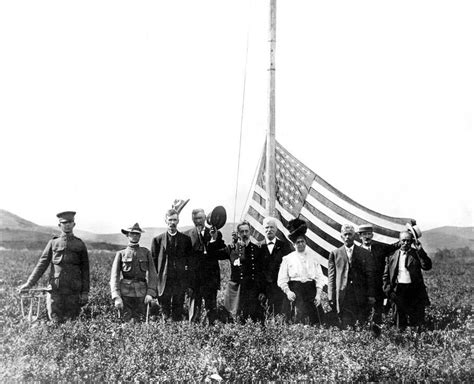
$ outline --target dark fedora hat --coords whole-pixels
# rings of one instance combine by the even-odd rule
[[[307,225],[306,221],[296,218],[297,219],[289,220],[287,228],[289,232],[288,238],[294,243],[299,236],[303,236],[306,234],[307,230]]]
[[[138,223],[135,223],[134,225],[126,229],[122,229],[121,231],[124,235],[128,235],[130,233],[140,233],[140,234],[145,232],[145,231],[141,229]]]
[[[207,221],[208,225],[215,227],[216,229],[220,229],[221,228],[225,225],[227,217],[225,208],[222,206],[216,206],[212,211],[207,217],[206,221]]]

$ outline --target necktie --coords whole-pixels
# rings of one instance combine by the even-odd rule
[[[405,258],[404,263],[405,268],[407,268],[407,260],[408,262],[407,252],[403,251],[402,250],[402,254],[404,257]]]

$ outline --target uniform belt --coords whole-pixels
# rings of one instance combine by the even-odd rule
[[[142,278],[136,278],[132,279],[123,279],[124,282],[146,282],[146,279]]]

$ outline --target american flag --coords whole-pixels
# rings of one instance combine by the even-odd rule
[[[327,263],[330,252],[334,249],[342,246],[340,231],[342,224],[353,224],[356,230],[359,225],[370,223],[374,228],[374,240],[390,244],[398,241],[400,231],[406,230],[405,224],[412,221],[408,218],[398,218],[386,216],[369,209],[351,199],[329,184],[292,155],[277,142],[276,147],[276,192],[277,198],[276,205],[278,224],[278,237],[284,236],[288,238],[288,231],[286,227],[289,221],[295,218],[303,219],[308,222],[307,245],[317,256],[326,276],[327,274]],[[244,217],[251,225],[251,234],[254,240],[261,241],[264,237],[263,220],[265,216],[266,201],[267,195],[265,191],[265,149],[264,149],[258,172],[255,177],[246,207]]]

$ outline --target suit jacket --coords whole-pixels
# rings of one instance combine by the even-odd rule
[[[372,258],[374,266],[375,292],[375,296],[379,299],[383,299],[384,295],[383,286],[383,277],[386,261],[388,256],[394,252],[400,247],[400,243],[398,242],[391,244],[387,244],[373,241],[371,245],[371,250]]]
[[[294,251],[293,247],[287,242],[285,242],[279,239],[275,238],[275,242],[271,255],[267,245],[266,240],[261,241],[260,244],[262,250],[263,258],[263,271],[265,278],[266,284],[277,284],[278,276],[279,269],[282,262],[283,257],[289,254]]]
[[[191,283],[193,289],[203,289],[220,290],[220,273],[219,260],[224,260],[228,258],[224,241],[223,241],[221,232],[218,232],[217,240],[211,243],[211,237],[209,229],[205,227],[204,236],[200,236],[196,227],[185,232],[186,235],[190,237],[192,246],[192,255],[190,259],[190,264],[193,280]]]
[[[370,252],[355,244],[352,256],[351,271],[353,284],[357,301],[363,305],[367,305],[367,297],[374,297],[375,293],[374,276],[374,266]],[[346,290],[348,282],[349,264],[349,260],[344,246],[330,252],[328,263],[328,299],[335,302],[338,314],[343,307]]]
[[[422,273],[422,270],[430,270],[432,267],[432,262],[431,260],[423,249],[417,250],[412,248],[407,252],[406,266],[410,275],[411,283],[417,290],[418,295],[412,299],[417,300],[424,300],[426,305],[429,305],[429,300]],[[383,285],[384,291],[389,298],[392,293],[396,293],[397,279],[398,274],[399,260],[401,250],[396,250],[387,260],[383,277]]]
[[[192,272],[190,268],[190,259],[192,256],[192,250],[191,239],[186,235],[178,231],[176,235],[176,249],[177,247],[176,264],[178,283],[184,288],[190,287],[192,279]],[[166,286],[168,271],[168,252],[167,231],[155,237],[152,241],[151,248],[152,258],[158,274],[157,283],[157,295],[160,296],[162,295]]]

